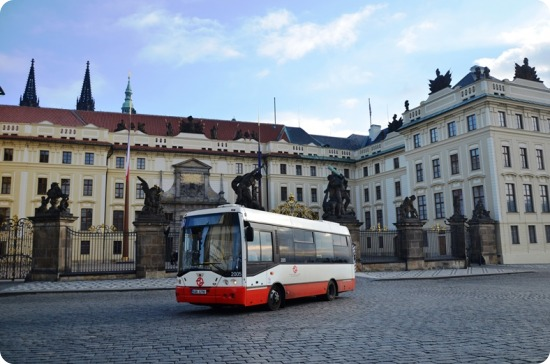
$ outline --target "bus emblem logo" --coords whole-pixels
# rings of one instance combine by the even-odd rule
[[[202,276],[199,276],[196,281],[196,283],[198,287],[202,287],[204,284],[204,278],[203,280]]]
[[[298,268],[295,264],[292,269],[295,274],[298,272]]]

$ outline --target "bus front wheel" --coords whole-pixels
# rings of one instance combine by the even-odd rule
[[[282,287],[275,285],[270,288],[267,301],[267,306],[269,310],[274,311],[278,310],[282,305],[284,298],[283,294]]]
[[[330,301],[334,300],[337,294],[337,288],[335,282],[332,280],[331,279],[328,283],[326,292],[325,297],[324,297],[326,301]]]

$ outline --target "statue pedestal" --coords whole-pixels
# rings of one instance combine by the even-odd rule
[[[165,240],[164,227],[166,223],[164,217],[157,215],[145,215],[140,217],[133,223],[136,228],[137,237],[136,252],[136,278],[162,278],[166,277],[165,256]]]
[[[78,218],[71,215],[53,214],[48,215],[38,216],[28,218],[34,223],[33,246],[33,255],[31,272],[27,278],[31,281],[58,281],[62,273],[71,272],[72,254],[72,242],[67,237],[67,228]]]
[[[399,257],[406,261],[406,270],[412,269],[413,270],[419,270],[424,269],[423,231],[422,227],[426,223],[416,218],[405,218],[395,224],[399,232],[400,241],[399,242]]]

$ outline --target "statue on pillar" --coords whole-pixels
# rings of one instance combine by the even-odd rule
[[[340,173],[334,168],[331,166],[327,166],[332,173],[327,177],[328,181],[327,187],[324,192],[325,196],[323,202],[323,212],[324,210],[323,219],[325,220],[338,221],[342,218],[346,218],[355,221],[355,212],[352,210],[348,211],[348,208],[351,201],[350,192],[348,188],[348,182],[344,175]]]
[[[68,194],[64,194],[61,189],[58,182],[53,182],[49,190],[47,191],[46,196],[41,196],[41,206],[35,209],[36,216],[53,215],[70,215],[70,212],[68,208]],[[48,202],[50,206],[48,209]]]
[[[493,221],[491,217],[490,216],[490,211],[487,211],[484,206],[482,199],[478,199],[478,200],[472,213],[472,217],[471,221],[474,222],[491,222]]]
[[[142,214],[147,215],[162,215],[163,211],[163,208],[160,203],[160,198],[163,191],[158,185],[154,185],[151,189],[148,184],[145,180],[138,176],[137,178],[141,181],[142,190],[144,191],[145,197],[144,206],[142,210]]]
[[[400,220],[415,219],[419,219],[417,210],[416,209],[413,204],[413,203],[416,199],[415,195],[411,195],[410,197],[405,197],[404,201],[402,203],[399,208],[400,214]]]
[[[258,182],[261,178],[260,166],[251,172],[244,174],[244,175],[235,177],[231,183],[231,185],[237,196],[235,203],[241,205],[245,207],[251,208],[259,210],[265,210],[258,201],[257,194],[256,180]]]

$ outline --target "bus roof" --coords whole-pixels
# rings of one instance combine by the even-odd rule
[[[191,216],[207,214],[230,212],[237,212],[243,214],[243,218],[247,221],[281,226],[297,228],[312,230],[324,232],[328,232],[345,235],[349,235],[349,231],[347,227],[334,222],[326,221],[312,220],[285,215],[253,209],[242,207],[244,206],[233,204],[227,204],[225,205],[221,205],[216,208],[197,210],[188,213],[184,216]]]

